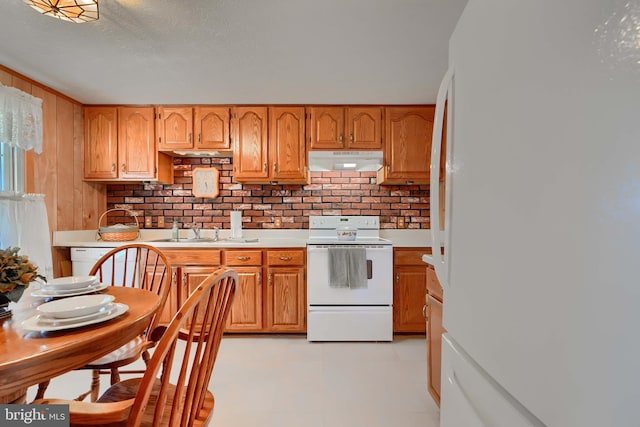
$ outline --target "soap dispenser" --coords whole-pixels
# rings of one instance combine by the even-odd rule
[[[179,238],[179,222],[176,220],[173,221],[172,230],[172,240],[176,240],[176,242]]]

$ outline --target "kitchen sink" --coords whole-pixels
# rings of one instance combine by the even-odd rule
[[[249,239],[237,239],[225,238],[221,239],[207,238],[181,238],[179,239],[166,238],[162,239],[157,239],[147,240],[150,242],[163,242],[186,243],[216,243],[226,245],[242,244],[251,243],[255,243],[259,241],[257,238]]]
[[[151,242],[164,242],[187,243],[209,243],[220,242],[220,240],[219,239],[209,238],[188,238],[176,239],[170,238],[167,238],[163,239],[158,239],[148,240]]]

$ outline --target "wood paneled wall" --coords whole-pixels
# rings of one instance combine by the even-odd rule
[[[45,194],[50,231],[82,229],[97,229],[99,216],[106,208],[106,189],[104,184],[83,182],[83,106],[78,102],[41,84],[0,65],[0,82],[7,86],[12,86],[43,100],[43,152],[39,154],[28,152],[26,162],[26,173],[25,180],[27,192]],[[62,267],[69,258],[68,250],[53,249],[54,275],[61,276]]]

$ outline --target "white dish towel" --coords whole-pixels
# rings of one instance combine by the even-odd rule
[[[340,288],[363,289],[367,288],[367,273],[366,248],[343,247],[328,248],[329,266],[329,286],[333,288]]]

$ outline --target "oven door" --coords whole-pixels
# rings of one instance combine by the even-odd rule
[[[334,288],[329,286],[329,260],[328,249],[331,245],[307,245],[307,296],[309,305],[392,305],[393,297],[392,249],[391,245],[376,245],[366,246],[366,258],[370,266],[370,277],[367,281],[367,287],[359,289],[341,288]]]

